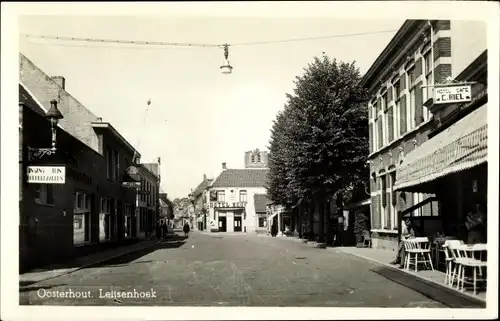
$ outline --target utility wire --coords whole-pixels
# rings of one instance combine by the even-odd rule
[[[167,42],[153,41],[127,40],[102,39],[94,38],[65,37],[57,36],[31,35],[27,34],[23,34],[21,35],[27,38],[32,38],[52,40],[86,42],[106,44],[122,44],[135,45],[158,46],[190,47],[219,48],[224,48],[225,44],[192,43]],[[395,32],[398,30],[387,30],[383,31],[377,31],[361,33],[345,34],[341,34],[325,36],[277,40],[241,43],[226,44],[228,46],[241,46],[260,45],[278,43],[283,43],[318,40],[323,39],[340,38],[369,35]]]

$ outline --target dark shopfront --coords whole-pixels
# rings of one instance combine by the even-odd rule
[[[407,156],[397,173],[397,180],[394,190],[435,194],[439,205],[438,213],[433,213],[429,216],[415,216],[419,208],[433,199],[428,199],[400,213],[400,221],[405,217],[410,217],[425,236],[432,236],[439,232],[446,236],[455,237],[466,242],[468,234],[465,224],[467,215],[476,211],[476,203],[487,203],[487,178],[488,174],[487,155],[487,106],[483,105],[427,141]]]

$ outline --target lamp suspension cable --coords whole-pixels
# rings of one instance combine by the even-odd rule
[[[133,45],[146,46],[160,46],[181,47],[204,48],[224,48],[225,50],[230,46],[243,46],[260,45],[295,42],[319,40],[326,39],[351,37],[369,35],[388,33],[393,33],[398,30],[384,30],[380,31],[376,31],[360,33],[342,34],[315,37],[297,38],[279,40],[263,41],[226,44],[192,43],[171,42],[153,41],[130,40],[105,39],[86,37],[87,38],[77,37],[53,36],[40,35],[22,34],[24,38],[76,42],[83,42],[105,44]]]

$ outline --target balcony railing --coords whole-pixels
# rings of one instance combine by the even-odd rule
[[[210,202],[209,204],[209,208],[245,208],[247,203],[248,202],[219,202],[215,201],[217,202]]]

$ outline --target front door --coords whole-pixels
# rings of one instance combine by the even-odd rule
[[[237,232],[241,232],[242,230],[242,225],[241,227],[242,220],[241,216],[235,216],[234,219],[234,231]]]
[[[219,216],[219,232],[226,232],[227,228],[226,223],[227,221],[225,216]]]

